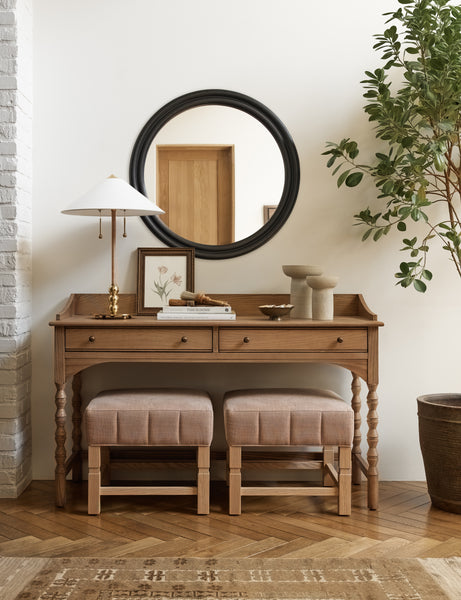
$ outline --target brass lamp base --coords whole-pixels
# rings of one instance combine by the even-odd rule
[[[94,319],[98,319],[119,320],[124,320],[133,318],[132,315],[128,314],[112,315],[108,314],[104,314],[100,313],[102,314],[94,314],[93,317]]]
[[[112,283],[109,289],[109,314],[97,314],[93,315],[93,318],[98,319],[112,319],[125,320],[133,317],[129,314],[124,313],[119,315],[118,312],[118,301],[119,297],[118,295],[119,289],[116,283]]]

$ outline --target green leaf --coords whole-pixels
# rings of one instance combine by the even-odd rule
[[[351,170],[352,169],[347,169],[349,170],[344,171],[339,177],[337,181],[337,187],[339,188],[344,182],[348,176]]]
[[[403,219],[407,218],[410,214],[412,209],[410,206],[404,206],[400,208],[398,212]]]
[[[383,233],[383,229],[379,229],[377,230],[376,230],[373,236],[373,240],[376,241],[377,241],[382,237]]]
[[[403,221],[399,221],[397,224],[397,229],[400,231],[406,231],[407,228],[405,223]]]
[[[431,274],[433,273],[428,270],[424,269],[421,274],[423,275],[421,276],[427,280],[432,280],[433,275]]]
[[[444,172],[446,168],[446,161],[444,155],[437,152],[434,156],[434,166],[436,170],[440,172]]]
[[[362,242],[367,240],[371,233],[372,233],[373,229],[369,229],[363,234],[361,242],[362,240]]]
[[[407,275],[409,273],[410,269],[407,263],[406,262],[402,262],[399,267],[401,271],[404,275]]]
[[[358,185],[361,181],[363,177],[363,173],[358,172],[354,172],[347,176],[346,181],[345,179],[346,186],[350,187],[354,187]]]
[[[336,166],[332,173],[332,175],[336,175],[336,174],[339,170],[344,164],[345,163],[340,163],[340,164]]]
[[[382,187],[382,190],[383,194],[387,195],[391,193],[393,190],[394,184],[392,180],[388,180]]]
[[[426,291],[427,287],[425,283],[421,280],[415,279],[413,283],[414,288],[419,292],[423,293]]]

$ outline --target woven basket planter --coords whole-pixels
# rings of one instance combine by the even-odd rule
[[[434,506],[443,510],[455,513],[461,513],[461,394],[433,394],[418,397],[419,436],[421,449],[424,462],[429,495]]]

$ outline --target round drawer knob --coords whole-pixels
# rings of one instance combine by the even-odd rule
[[[344,341],[342,337],[339,336],[337,339],[338,344],[339,343],[343,343],[343,341]]]
[[[186,343],[187,343],[188,340],[187,336],[183,336],[181,339],[181,342]]]
[[[250,342],[250,338],[246,336],[243,338],[243,342],[245,343],[249,343]]]
[[[92,335],[90,335],[88,339],[90,341],[88,342],[94,343],[95,341],[95,337]]]

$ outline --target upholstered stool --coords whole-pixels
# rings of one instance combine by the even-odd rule
[[[338,514],[348,516],[351,512],[351,446],[353,437],[354,417],[353,410],[335,392],[313,389],[248,389],[227,392],[224,397],[224,420],[228,454],[229,513],[236,515],[241,513],[241,495],[338,495]],[[258,446],[292,447],[297,446],[323,446],[323,486],[311,487],[290,487],[286,486],[272,487],[241,486],[242,447],[256,447]],[[334,447],[338,447],[338,470],[334,465]]]
[[[169,495],[197,495],[197,514],[209,514],[209,481],[210,449],[213,427],[213,412],[210,397],[206,392],[184,389],[159,389],[106,390],[91,400],[84,413],[84,422],[88,444],[88,514],[100,514],[100,495]],[[101,447],[108,446],[147,446],[185,446],[197,448],[197,486],[101,486]]]

